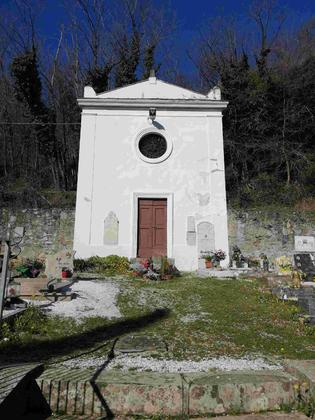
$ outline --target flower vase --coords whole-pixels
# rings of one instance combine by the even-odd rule
[[[212,261],[207,261],[206,259],[205,264],[206,268],[209,269],[213,267],[213,265]]]

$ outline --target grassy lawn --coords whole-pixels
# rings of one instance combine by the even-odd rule
[[[262,281],[201,279],[187,274],[179,278],[168,281],[160,282],[139,279],[119,278],[115,280],[120,286],[121,292],[118,299],[118,306],[124,318],[113,320],[96,317],[87,319],[79,325],[69,318],[51,317],[44,316],[37,310],[31,308],[14,323],[13,328],[3,324],[0,340],[0,357],[2,361],[41,361],[51,362],[86,353],[93,352],[93,356],[107,353],[115,339],[125,334],[142,334],[155,335],[165,340],[169,348],[169,355],[179,360],[190,358],[196,360],[205,357],[228,355],[239,356],[247,354],[285,357],[292,358],[315,358],[315,326],[303,325],[298,321],[300,309],[292,303],[278,301],[264,286]],[[169,308],[168,316],[156,316],[155,309]]]
[[[287,302],[280,302],[263,286],[261,281],[203,279],[187,275],[180,278],[165,282],[148,282],[141,280],[133,280],[125,281],[118,301],[121,312],[127,317],[140,315],[145,310],[149,312],[156,308],[166,307],[171,310],[169,317],[145,329],[146,333],[155,334],[165,339],[173,356],[178,359],[191,358],[195,359],[212,356],[229,355],[239,356],[250,353],[293,358],[315,358],[315,326],[301,325],[298,319],[300,310],[295,304]]]

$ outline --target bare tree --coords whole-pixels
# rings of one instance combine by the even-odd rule
[[[267,68],[267,59],[272,50],[272,49],[276,42],[283,27],[286,17],[283,11],[277,5],[277,0],[255,0],[250,7],[249,15],[255,22],[258,30],[259,40],[259,44],[258,51],[255,55],[257,65],[260,75],[265,75]]]

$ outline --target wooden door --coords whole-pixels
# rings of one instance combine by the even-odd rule
[[[167,199],[139,199],[138,206],[138,257],[167,256]]]

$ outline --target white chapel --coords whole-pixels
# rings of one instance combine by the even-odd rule
[[[198,269],[202,252],[223,249],[227,254],[227,258],[221,262],[222,266],[228,266],[228,235],[222,121],[222,112],[228,104],[221,100],[220,88],[214,87],[206,96],[160,80],[153,75],[148,80],[98,94],[89,86],[85,87],[84,97],[78,100],[82,113],[74,240],[75,258],[87,258],[93,255],[104,256],[114,254],[131,258],[140,257],[164,256],[175,259],[175,264],[180,270],[191,271]]]

